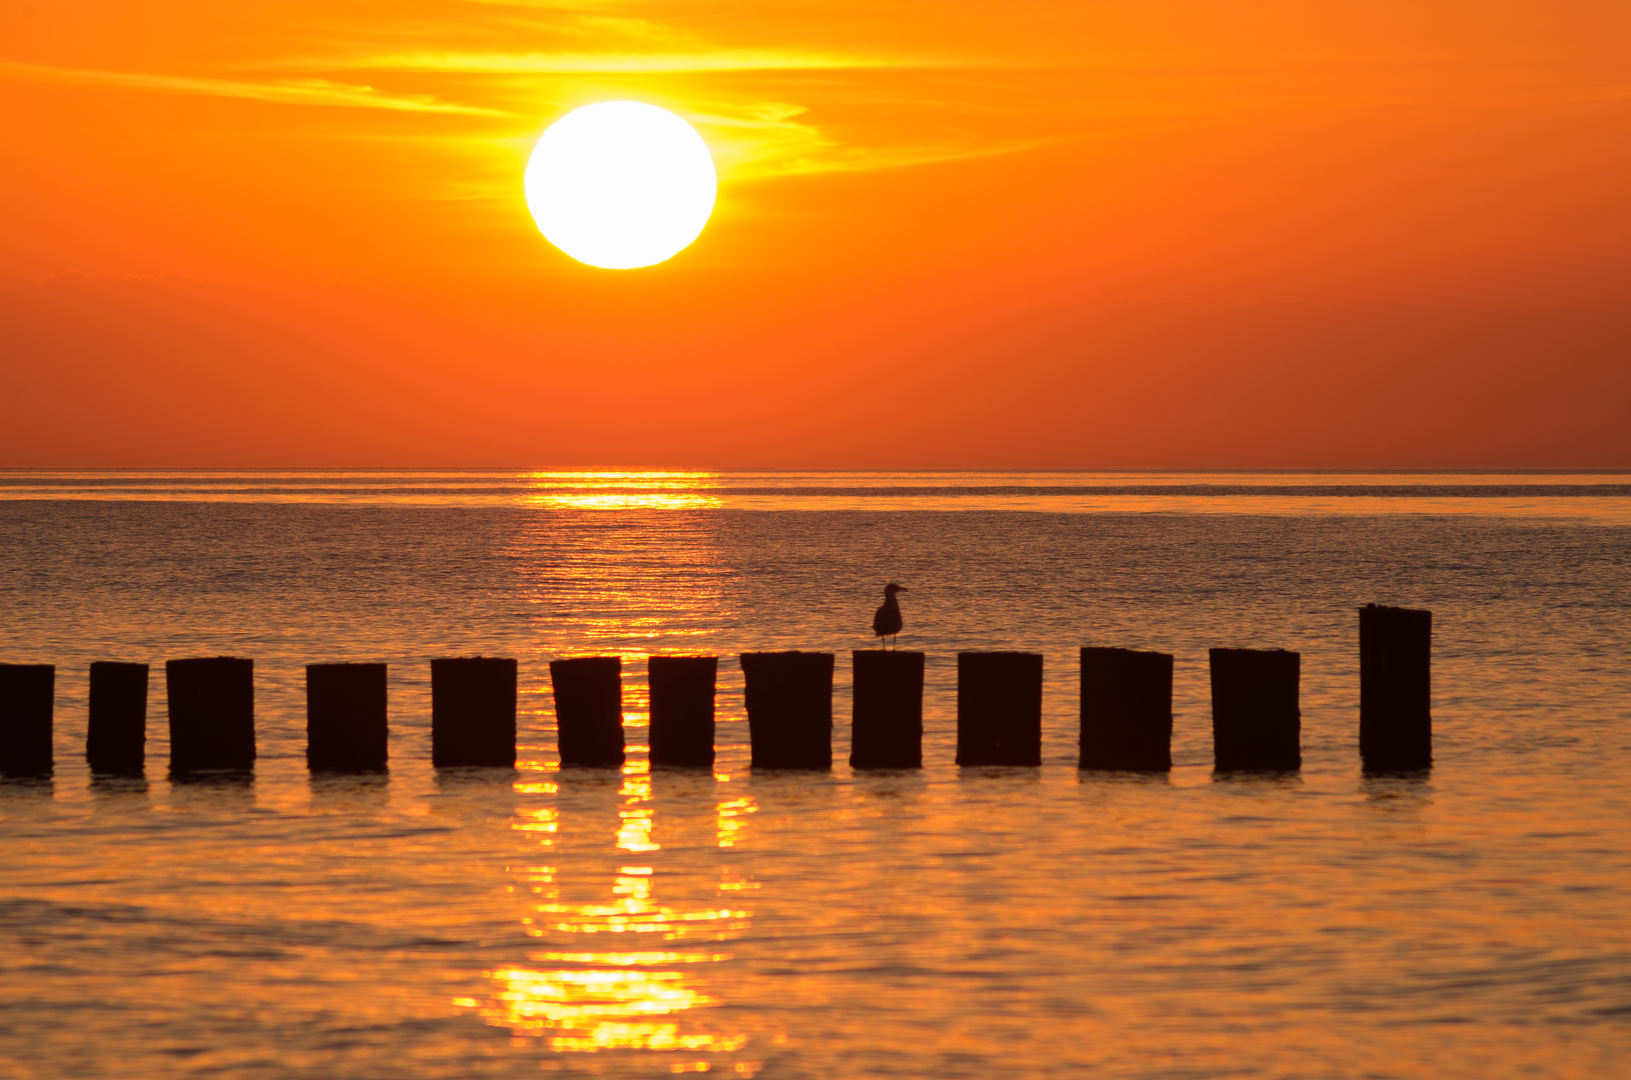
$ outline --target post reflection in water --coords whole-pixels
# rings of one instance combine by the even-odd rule
[[[541,509],[509,550],[522,580],[520,594],[535,610],[545,649],[561,656],[618,655],[623,659],[624,716],[630,758],[622,770],[560,769],[542,709],[544,737],[521,747],[519,794],[547,801],[515,812],[510,827],[525,836],[537,857],[511,869],[525,933],[541,947],[518,962],[485,972],[492,986],[486,1001],[456,1001],[521,1037],[539,1038],[552,1052],[649,1051],[733,1055],[747,1046],[749,1034],[708,1021],[723,1002],[707,973],[733,956],[721,946],[750,930],[753,913],[739,901],[755,883],[719,864],[721,851],[738,844],[752,801],[723,794],[724,773],[656,777],[664,815],[659,819],[644,730],[650,721],[645,659],[650,654],[707,652],[710,642],[696,640],[730,621],[722,564],[708,523],[674,510],[713,508],[720,500],[693,490],[713,485],[711,473],[534,473],[522,504]],[[735,1059],[725,1070],[752,1077],[758,1064]],[[708,1068],[708,1063],[687,1057],[674,1067]]]

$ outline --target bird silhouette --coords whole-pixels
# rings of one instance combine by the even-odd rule
[[[884,587],[885,602],[875,613],[872,625],[873,632],[881,641],[886,636],[893,639],[899,632],[903,625],[902,615],[896,598],[896,593],[910,591],[892,582]]]

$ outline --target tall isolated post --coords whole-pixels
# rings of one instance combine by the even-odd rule
[[[958,733],[956,763],[960,766],[1038,766],[1041,762],[1041,720],[1043,655],[1017,652],[962,652],[958,654]]]
[[[432,659],[432,761],[434,767],[514,767],[516,759],[517,665],[516,659],[475,657]]]
[[[1080,770],[1171,771],[1173,655],[1106,647],[1083,647],[1080,651]]]
[[[682,768],[712,769],[715,756],[714,740],[717,656],[650,656],[648,660],[650,699],[650,761],[652,765]]]
[[[1413,771],[1432,767],[1431,665],[1432,612],[1370,604],[1360,609],[1360,750],[1365,771]]]
[[[381,772],[388,768],[387,665],[383,663],[320,663],[307,665],[307,766],[313,772]]]
[[[36,664],[0,664],[0,776],[20,778],[49,776],[53,770],[54,665]]]
[[[101,661],[91,663],[89,682],[89,718],[86,748],[87,763],[94,774],[138,776],[144,773],[149,666],[145,664]]]
[[[1294,771],[1300,769],[1300,654],[1290,650],[1210,649],[1210,670],[1216,770]]]
[[[165,662],[171,748],[171,772],[178,774],[219,770],[246,771],[252,769],[256,758],[252,659],[216,657],[173,660]]]
[[[549,664],[557,716],[559,753],[562,766],[618,768],[625,762],[625,742],[622,717],[621,658],[613,656],[555,660]]]
[[[740,658],[745,678],[745,703],[749,722],[752,768],[829,770],[832,762],[832,693],[834,658],[832,653],[790,651],[769,653],[744,653]]]
[[[857,769],[913,769],[922,767],[922,713],[925,653],[876,650],[853,650],[853,704],[850,766]]]

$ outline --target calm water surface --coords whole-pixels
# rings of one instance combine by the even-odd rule
[[[1624,475],[1058,474],[608,474],[404,472],[0,473],[0,661],[57,663],[57,768],[52,782],[0,784],[0,1076],[446,1078],[533,1075],[833,1077],[1619,1077],[1631,1047],[1631,478]],[[255,658],[260,759],[252,783],[169,783],[162,668],[153,673],[146,782],[92,780],[82,763],[88,663],[224,653]],[[1357,757],[1357,606],[1372,600],[1434,609],[1436,768],[1424,777],[1363,777]],[[1086,643],[1158,648],[1177,654],[1175,761],[1170,779],[1075,771],[1076,649]],[[1302,650],[1305,769],[1297,776],[1213,776],[1204,650],[1220,644]],[[901,645],[929,653],[924,771],[870,775],[847,769],[848,667],[887,579],[909,585]],[[829,775],[749,772],[738,652],[793,647],[839,651],[835,770]],[[956,650],[1017,647],[1046,654],[1044,765],[1036,770],[957,770],[953,762]],[[429,760],[428,658],[481,652],[520,658],[522,767],[436,774]],[[392,761],[388,778],[314,780],[304,771],[304,664],[328,659],[390,662]],[[647,769],[644,657],[655,652],[721,655],[720,759],[712,776]],[[620,772],[558,770],[547,660],[590,653],[623,655],[630,763]]]

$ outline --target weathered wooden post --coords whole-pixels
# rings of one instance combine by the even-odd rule
[[[823,770],[831,769],[832,695],[834,657],[832,653],[791,651],[768,653],[745,653],[740,656],[745,678],[745,705],[748,714],[752,768]]]
[[[1210,673],[1216,770],[1222,770],[1290,771],[1300,769],[1300,654],[1290,650],[1210,649]]]
[[[861,769],[912,769],[922,767],[922,711],[925,653],[857,649],[852,652],[853,695],[851,768]]]
[[[0,664],[0,776],[22,778],[49,776],[53,770],[54,664]]]
[[[432,759],[434,767],[513,767],[516,760],[517,664],[516,659],[475,657],[432,659]]]
[[[252,659],[219,657],[172,660],[165,662],[171,750],[170,772],[178,774],[222,770],[245,771],[253,769],[256,757]]]
[[[388,768],[387,665],[383,663],[320,663],[307,665],[307,766],[313,772],[379,772]]]
[[[556,707],[559,752],[562,766],[618,768],[625,762],[625,743],[622,718],[621,663],[619,656],[555,660],[549,664]]]
[[[1360,750],[1365,771],[1413,771],[1432,767],[1431,664],[1432,612],[1370,604],[1360,609]]]
[[[1080,651],[1081,677],[1080,770],[1171,771],[1173,655],[1108,647],[1083,647]]]
[[[1017,652],[962,652],[958,654],[958,735],[956,763],[961,766],[1005,765],[1010,766],[1036,766],[1041,764],[1041,718],[1043,655]]]
[[[144,771],[149,668],[148,664],[101,661],[91,663],[89,681],[89,713],[86,752],[87,763],[94,774],[119,775],[141,775]]]
[[[717,656],[650,656],[648,661],[651,714],[649,732],[651,765],[711,769],[715,758],[714,738]]]

